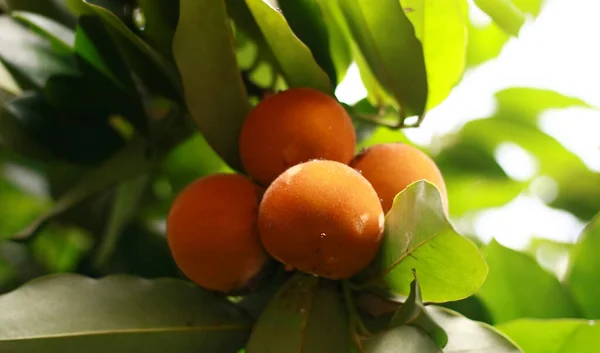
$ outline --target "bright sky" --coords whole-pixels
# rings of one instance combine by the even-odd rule
[[[455,130],[471,119],[489,116],[494,110],[493,94],[506,87],[522,86],[552,89],[563,94],[576,97],[600,108],[600,40],[596,34],[600,34],[600,22],[596,20],[600,10],[600,0],[549,0],[538,18],[524,26],[518,39],[512,39],[504,48],[500,56],[467,73],[462,81],[443,104],[431,111],[420,128],[407,130],[406,135],[416,143],[426,145],[434,136]],[[524,248],[532,236],[564,241],[575,241],[584,224],[568,213],[547,207],[539,198],[527,195],[522,195],[503,207],[483,211],[455,224],[458,228],[467,227],[472,228],[481,239],[488,241],[493,237],[503,244],[515,248]],[[593,170],[600,171],[600,112],[589,109],[566,109],[544,113],[540,120],[541,129],[561,142],[567,148],[578,155]],[[517,146],[506,144],[496,151],[497,160],[509,175],[516,179],[529,179],[536,171],[535,159]],[[340,100],[351,103],[366,96],[355,65],[336,93]],[[485,24],[490,19],[479,11],[472,11],[470,16],[479,23]]]

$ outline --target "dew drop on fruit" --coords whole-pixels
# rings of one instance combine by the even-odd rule
[[[320,238],[323,239],[326,237],[326,233],[320,233]]]

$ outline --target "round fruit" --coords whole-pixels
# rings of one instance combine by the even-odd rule
[[[181,192],[173,203],[167,218],[167,237],[170,249],[176,263],[186,276],[200,286],[210,290],[226,292],[242,288],[260,272],[267,261],[268,256],[262,247],[258,233],[257,222],[260,190],[247,177],[237,174],[215,174],[194,181]]]
[[[377,194],[368,181],[355,170],[339,162],[323,160],[314,160],[291,167],[278,177],[265,192],[259,210],[259,230],[262,241],[267,251],[275,258],[289,267],[330,279],[341,279],[350,277],[365,268],[373,259],[378,251],[384,225],[384,215]]]
[[[240,154],[245,169],[256,181],[266,186],[291,166],[314,159],[326,159],[348,164],[354,156],[356,141],[355,131],[348,114],[335,98],[315,90],[306,88],[292,88],[273,95],[261,101],[248,115],[242,129],[240,139]]]
[[[365,150],[356,156],[350,165],[361,173],[372,185],[377,192],[381,200],[385,214],[391,209],[395,196],[413,182],[424,179],[435,185],[441,193],[443,206],[446,212],[448,203],[446,187],[442,174],[433,160],[423,152],[412,146],[401,142],[375,145]]]

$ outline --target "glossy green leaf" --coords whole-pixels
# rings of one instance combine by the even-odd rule
[[[50,219],[68,210],[93,195],[118,182],[138,175],[148,170],[152,164],[145,154],[147,146],[143,141],[135,139],[127,147],[102,164],[85,175],[57,200],[51,209],[41,215],[38,219],[25,229],[18,233],[13,238],[16,240],[23,240],[28,238],[33,234],[38,231],[41,226]]]
[[[33,32],[13,19],[6,16],[0,16],[0,60],[11,74],[15,81],[23,90],[32,89],[38,89],[44,85],[46,81],[51,75],[58,74],[77,74],[74,58],[63,53],[59,53],[53,50],[51,42],[37,35]]]
[[[600,215],[597,215],[586,227],[580,236],[579,240],[572,250],[571,254],[569,268],[565,280],[565,282],[573,294],[577,302],[579,303],[586,318],[591,319],[596,319],[600,318],[600,304],[598,301],[600,294],[600,284],[597,279],[600,275]]]
[[[406,15],[413,25],[416,36],[422,43],[428,82],[428,89],[427,110],[432,109],[444,100],[462,77],[466,64],[467,28],[467,0],[428,1],[420,0],[402,0],[401,3]]]
[[[445,353],[478,353],[482,352],[489,353],[522,353],[519,347],[510,339],[493,327],[489,325],[479,322],[470,320],[451,310],[435,306],[428,306],[427,310],[430,316],[445,330],[448,335],[448,343],[444,350]]]
[[[541,268],[534,258],[529,255],[505,247],[494,240],[485,248],[486,260],[489,266],[489,274],[478,295],[490,311],[495,323],[501,323],[520,318],[549,318],[580,317],[580,310],[567,289],[558,280],[555,276]]]
[[[0,350],[4,352],[62,352],[66,353],[86,351],[91,353],[108,351],[118,353],[139,349],[145,352],[236,352],[243,346],[250,329],[250,322],[246,316],[229,303],[187,282],[171,279],[149,280],[126,276],[110,276],[98,280],[76,275],[61,275],[38,279],[0,297],[0,310],[3,314],[0,318]]]
[[[173,46],[174,56],[182,78],[187,107],[204,137],[216,152],[234,169],[241,170],[241,161],[238,150],[241,127],[250,108],[242,81],[238,70],[231,31],[226,20],[227,13],[224,2],[219,0],[204,1],[184,0],[180,2],[180,19],[175,35]]]
[[[426,71],[422,45],[415,35],[414,29],[397,0],[386,0],[378,2],[377,6],[366,0],[338,0],[340,7],[352,34],[360,50],[378,82],[394,97],[398,104],[404,111],[404,116],[421,115],[425,112],[428,93],[428,88]]]
[[[363,353],[394,353],[398,352],[407,353],[442,353],[442,351],[429,337],[426,332],[419,328],[411,326],[401,326],[380,333],[366,340],[363,345]]]
[[[591,321],[563,319],[551,320],[522,319],[513,321],[498,326],[498,329],[508,335],[522,347],[524,353],[589,353],[595,351],[600,344],[600,324]]]
[[[138,2],[142,11],[144,19],[144,27],[141,31],[144,38],[166,58],[172,58],[172,42],[179,16],[179,2],[159,0],[141,0]]]
[[[0,89],[6,93],[4,94],[9,94],[16,95],[22,93],[20,88],[10,73],[0,60]]]
[[[106,23],[112,35],[125,55],[130,69],[135,72],[154,93],[162,95],[174,101],[179,101],[181,94],[181,84],[177,71],[174,66],[147,43],[138,36],[121,21],[120,17],[126,16],[126,14],[113,12],[110,10],[120,11],[124,11],[126,7],[113,5],[110,0],[84,0]]]
[[[332,83],[338,82],[336,69],[330,54],[330,44],[331,40],[325,19],[323,11],[317,0],[278,0],[279,7],[293,32],[311,51],[314,58],[319,65],[327,74]]]
[[[271,300],[259,318],[254,327],[246,348],[247,353],[277,352],[284,353],[290,352],[333,353],[345,353],[350,351],[350,338],[347,319],[340,293],[333,288],[330,283],[323,282],[319,278],[302,274],[297,274],[288,280]]]
[[[431,302],[443,302],[457,300],[467,297],[479,289],[487,274],[488,269],[482,255],[474,243],[456,232],[445,216],[439,191],[433,184],[423,180],[412,184],[396,196],[392,208],[386,215],[385,230],[380,252],[376,261],[380,277],[384,280],[389,289],[401,295],[408,295],[412,278],[411,268],[416,270],[424,301]]]
[[[448,337],[446,332],[431,318],[426,310],[422,300],[418,280],[415,275],[415,280],[411,282],[410,293],[406,300],[393,315],[389,325],[391,328],[406,325],[417,327],[423,329],[429,336],[440,348],[444,348],[448,342]]]
[[[15,18],[28,26],[45,37],[57,47],[65,51],[70,51],[74,44],[75,38],[74,33],[70,28],[66,27],[61,24],[41,15],[35,13],[16,11],[14,11],[10,14]]]
[[[289,87],[309,87],[329,94],[333,94],[333,86],[327,75],[316,62],[309,48],[298,39],[280,12],[262,0],[245,0],[246,3],[272,52],[277,65]],[[239,4],[236,6],[243,6],[243,4]]]

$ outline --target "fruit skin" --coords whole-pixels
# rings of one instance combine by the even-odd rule
[[[444,211],[447,212],[448,202],[446,186],[441,172],[434,161],[425,153],[413,146],[403,143],[389,143],[371,146],[356,156],[349,165],[360,172],[372,185],[377,192],[381,200],[385,214],[391,209],[395,196],[413,182],[424,179],[435,185],[441,194]]]
[[[168,243],[176,264],[188,278],[203,288],[214,291],[227,292],[240,289],[260,273],[268,260],[268,256],[261,245],[257,225],[258,210],[261,190],[246,177],[239,174],[214,174],[195,181],[189,185],[178,195],[171,208],[167,220],[167,235]]]
[[[314,159],[326,159],[348,164],[354,156],[356,144],[356,137],[354,128],[350,117],[336,99],[324,93],[308,88],[291,88],[268,97],[255,106],[247,117],[241,131],[240,140],[240,154],[245,170],[259,183],[266,186],[291,166]]]
[[[384,215],[377,194],[368,181],[353,169],[339,162],[323,160],[313,160],[289,168],[270,185],[263,196],[259,211],[259,230],[262,241],[267,251],[276,259],[289,267],[308,273],[335,280],[351,277],[366,267],[377,254],[381,240],[384,224]]]

